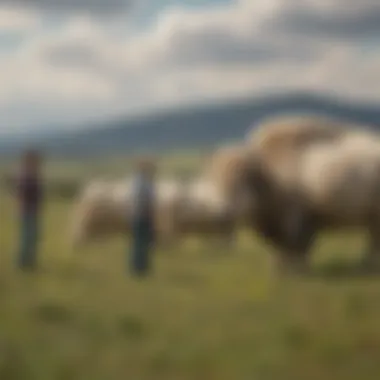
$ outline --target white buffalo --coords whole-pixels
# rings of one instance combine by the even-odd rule
[[[257,212],[261,231],[274,240],[281,249],[282,263],[287,265],[291,262],[304,267],[307,263],[307,255],[318,232],[323,229],[335,229],[361,227],[368,229],[370,242],[365,261],[371,264],[380,257],[380,138],[368,128],[319,117],[301,117],[274,121],[264,124],[257,130],[252,132],[247,142],[251,151],[249,181],[252,196],[256,199]]]
[[[307,259],[315,238],[320,230],[359,227],[367,229],[369,233],[369,245],[365,259],[370,264],[380,258],[380,137],[365,126],[350,124],[324,117],[302,116],[269,119],[251,130],[242,143],[233,149],[222,148],[214,154],[211,167],[219,186],[227,188],[234,205],[247,209],[250,226],[277,248],[280,265],[307,266]],[[245,206],[238,202],[244,195],[246,199]]]
[[[219,193],[214,185],[205,179],[198,179],[185,184],[175,180],[158,180],[156,184],[156,195],[155,228],[158,243],[168,244],[181,242],[183,238],[190,235],[215,237],[219,236],[230,242],[235,225],[231,210],[228,204]],[[74,206],[73,215],[70,226],[71,230],[71,240],[74,247],[87,242],[102,239],[120,234],[126,234],[130,232],[132,197],[132,187],[130,181],[118,182],[94,181],[86,186],[83,190]]]
[[[130,181],[93,181],[85,186],[75,203],[70,226],[71,240],[74,247],[90,241],[102,239],[120,234],[126,234],[130,232],[131,213],[133,204],[132,193],[132,182]],[[180,195],[181,185],[177,181],[171,180],[164,180],[157,183],[157,188],[158,208],[165,209],[172,205]]]
[[[191,235],[207,237],[216,239],[226,245],[231,244],[233,239],[236,228],[236,220],[233,207],[218,189],[212,181],[206,178],[196,178],[187,184],[182,194],[180,201],[175,205],[175,209],[169,216],[166,221],[168,227],[167,231],[173,238],[179,238]]]

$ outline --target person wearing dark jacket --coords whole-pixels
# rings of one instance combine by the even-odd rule
[[[137,172],[133,181],[132,225],[132,243],[130,255],[130,266],[132,273],[140,276],[148,274],[150,267],[152,246],[154,242],[154,216],[155,200],[154,181],[155,167],[151,161],[144,159],[138,162],[137,168]]]
[[[21,171],[17,180],[17,192],[19,203],[19,210],[21,221],[20,229],[19,256],[18,264],[21,269],[32,269],[36,267],[37,263],[37,254],[39,238],[39,227],[41,210],[42,196],[42,185],[40,169],[40,163],[41,159],[39,153],[34,150],[29,150],[24,155],[22,160]]]

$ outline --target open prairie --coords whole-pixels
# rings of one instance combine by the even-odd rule
[[[230,251],[217,248],[210,243],[193,240],[185,241],[179,251],[155,251],[153,276],[143,281],[131,278],[127,269],[128,237],[121,237],[74,252],[68,248],[67,231],[72,199],[48,195],[43,218],[43,239],[39,257],[40,269],[32,274],[21,273],[15,266],[17,246],[18,221],[15,202],[5,190],[1,194],[0,233],[0,379],[9,380],[118,380],[122,379],[147,380],[379,380],[380,373],[380,277],[359,275],[354,269],[365,242],[360,233],[323,236],[315,248],[313,259],[313,273],[308,276],[280,278],[273,272],[271,250],[256,236],[242,230],[236,248]],[[186,161],[188,171],[196,164],[190,159],[182,161],[171,158],[170,170]],[[50,172],[64,172],[62,163],[59,169],[48,168]],[[72,176],[74,171],[67,166],[66,176]]]

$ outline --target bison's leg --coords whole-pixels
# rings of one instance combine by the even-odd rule
[[[222,229],[222,238],[220,241],[222,246],[221,247],[222,249],[226,249],[228,250],[232,249],[235,244],[237,240],[237,227],[234,220],[227,220],[224,225]],[[219,237],[220,239],[220,235],[219,233]]]
[[[284,243],[280,253],[279,254],[279,260],[280,268],[293,271],[304,271],[308,269],[309,265],[309,259],[311,248],[317,233],[317,223],[316,219],[312,213],[300,204],[297,204],[292,206],[287,213],[285,213],[282,223],[283,223],[284,235]]]
[[[231,229],[232,230],[227,231],[224,237],[225,237],[225,247],[229,248],[227,249],[232,249],[234,246],[237,240],[237,232],[235,228]]]
[[[303,204],[299,198],[293,198],[292,201],[286,200],[282,201],[277,199],[276,208],[277,214],[274,214],[272,209],[265,205],[258,209],[254,223],[259,233],[272,245],[276,248],[278,265],[283,270],[306,268],[308,264],[309,254],[318,228],[317,219],[311,211]]]

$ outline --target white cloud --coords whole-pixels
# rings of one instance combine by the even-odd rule
[[[0,33],[27,32],[34,29],[39,28],[41,21],[41,17],[36,12],[28,11],[22,8],[8,7],[0,7]]]
[[[167,10],[158,20],[154,27],[143,34],[121,37],[109,25],[87,15],[73,15],[65,27],[57,32],[36,35],[15,54],[0,61],[0,116],[15,126],[43,123],[60,123],[82,121],[161,106],[255,94],[267,91],[294,89],[307,89],[332,92],[345,96],[380,101],[380,48],[365,56],[360,50],[362,38],[379,36],[376,25],[362,21],[380,19],[380,2],[369,0],[358,2],[351,0],[266,0],[254,1],[244,0],[228,6],[192,11],[177,9]]]
[[[53,13],[64,13],[68,14],[78,12],[97,15],[112,15],[129,10],[130,7],[134,4],[134,0],[0,0],[0,6],[13,7],[22,7],[28,10],[48,12]]]

